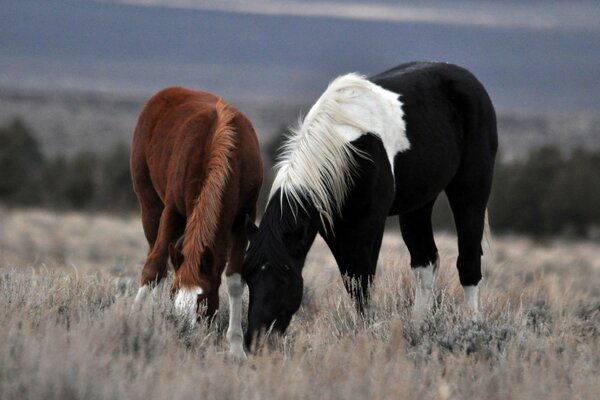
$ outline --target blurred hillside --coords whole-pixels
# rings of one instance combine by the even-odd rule
[[[129,143],[139,113],[149,96],[73,91],[49,91],[0,88],[0,124],[10,121],[13,117],[20,117],[32,128],[41,145],[41,150],[47,155],[70,154],[83,150],[106,151],[117,143]],[[600,147],[600,115],[591,113],[552,113],[499,111],[498,116],[500,155],[503,160],[523,159],[531,149],[546,145],[553,145],[566,150],[577,148],[595,149]],[[224,98],[237,107],[251,119],[263,145],[275,139],[285,127],[295,123],[300,115],[306,114],[311,104],[281,100],[277,101],[258,100],[253,101]]]
[[[57,124],[55,132],[39,135],[22,116],[0,126],[0,205],[12,207],[39,207],[63,210],[80,210],[125,213],[139,210],[132,188],[129,167],[129,140],[133,127],[126,125],[135,121],[134,101],[99,106],[97,98],[87,98],[82,95],[82,101],[60,109],[71,115],[79,128],[87,127],[88,131],[63,131],[65,125]],[[597,142],[597,131],[591,126],[593,119],[585,120],[581,117],[553,116],[543,118],[539,116],[509,116],[502,116],[500,125],[502,142],[511,144],[504,147],[496,165],[494,185],[489,205],[490,217],[494,231],[527,233],[538,236],[563,235],[582,237],[600,237],[600,186],[598,180],[600,169],[600,149]],[[285,112],[256,107],[251,110],[264,118],[259,121],[270,128],[260,129],[265,170],[265,177],[258,208],[263,211],[274,174],[271,168],[285,133]],[[435,229],[452,230],[454,226],[450,211],[444,196],[440,196],[433,217]],[[559,130],[560,126],[577,127],[570,136]],[[57,133],[62,140],[57,146],[51,135]],[[390,218],[391,226],[397,229],[397,218]],[[95,125],[103,129],[102,134],[96,134]],[[505,134],[506,126],[518,127]],[[580,121],[579,125],[569,124],[565,121]],[[91,112],[92,106],[104,113]],[[55,145],[44,151],[44,144]],[[115,115],[111,118],[111,109]]]
[[[61,91],[46,91],[19,89],[0,89],[0,124],[17,117],[27,122],[35,132],[39,140],[43,152],[48,155],[69,154],[84,150],[103,151],[107,150],[116,143],[130,143],[139,112],[150,96],[110,94],[99,92]],[[253,102],[237,102],[232,99],[224,99],[237,107],[250,118],[261,140],[269,140],[281,131],[281,127],[296,120],[303,108],[301,104],[259,101]]]

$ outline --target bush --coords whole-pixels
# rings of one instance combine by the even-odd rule
[[[503,232],[519,232],[538,236],[561,234],[588,236],[593,228],[600,227],[600,151],[577,150],[569,154],[565,154],[555,147],[544,147],[532,151],[527,159],[509,164],[498,163],[489,205],[490,221],[492,229]],[[19,118],[0,128],[0,201],[6,205],[29,205],[65,209],[100,210],[114,212],[137,210],[137,201],[132,189],[129,161],[130,155],[129,146],[122,144],[116,145],[104,154],[81,152],[69,158],[60,155],[51,159],[45,159],[35,137]],[[286,132],[282,128],[282,133],[269,143],[263,144],[265,164],[265,175],[258,208],[263,211],[274,176],[271,169]],[[453,219],[446,198],[442,194],[434,209],[433,218],[434,226],[439,229],[454,229]],[[395,217],[392,226],[398,227]]]
[[[44,160],[37,141],[21,119],[15,118],[12,122],[0,128],[0,201],[9,204],[32,204],[40,200],[36,188],[39,182],[39,176]]]
[[[124,210],[137,209],[138,202],[133,190],[130,169],[130,147],[121,143],[114,146],[107,154],[103,155],[100,159],[99,177],[97,199],[99,208],[103,205],[109,205],[112,210]]]
[[[62,193],[66,202],[67,206],[77,209],[87,208],[91,205],[97,190],[97,180],[95,174],[97,168],[98,160],[92,153],[86,152],[81,152],[70,160],[64,173],[64,179],[62,183]]]
[[[556,147],[544,147],[531,152],[526,161],[506,165],[498,164],[490,204],[490,218],[495,229],[506,232],[510,231],[527,233],[539,236],[543,235],[567,233],[585,237],[591,228],[600,226],[600,151],[591,151],[577,150],[568,155],[562,154]]]
[[[593,152],[582,150],[577,150],[571,154],[563,169],[559,170],[555,175],[545,203],[547,213],[546,217],[550,221],[551,233],[560,232],[561,230],[581,236],[585,236],[591,226],[600,226],[600,152]]]
[[[36,138],[20,119],[16,119],[0,129],[0,202],[10,206],[39,206],[60,209],[123,211],[137,209],[137,201],[133,192],[129,168],[129,147],[123,144],[117,144],[105,154],[98,154],[88,151],[82,151],[70,157],[59,155],[50,159],[44,158]]]

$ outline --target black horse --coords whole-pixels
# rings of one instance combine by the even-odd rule
[[[495,111],[486,90],[470,72],[452,64],[415,62],[402,65],[370,78],[350,74],[339,77],[332,82],[285,145],[267,207],[259,228],[248,222],[251,240],[244,262],[244,276],[250,292],[246,345],[250,346],[253,336],[266,329],[284,332],[300,305],[303,291],[302,271],[306,256],[317,234],[321,234],[331,250],[345,279],[346,288],[356,301],[359,311],[368,304],[370,284],[374,278],[386,217],[399,214],[401,231],[411,256],[411,266],[418,285],[412,315],[420,318],[428,311],[439,259],[431,224],[432,208],[439,194],[445,190],[453,213],[457,230],[459,254],[457,266],[467,305],[476,313],[478,308],[478,284],[481,279],[482,240],[497,148],[497,135]]]

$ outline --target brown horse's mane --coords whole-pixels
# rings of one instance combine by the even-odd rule
[[[184,285],[196,285],[200,283],[200,270],[201,260],[206,248],[212,246],[218,227],[222,204],[222,196],[231,173],[230,164],[230,156],[235,146],[234,131],[231,124],[234,117],[234,113],[221,98],[216,105],[216,119],[214,123],[206,175],[201,192],[196,200],[194,208],[187,221],[183,248],[184,262],[179,273],[179,282]]]

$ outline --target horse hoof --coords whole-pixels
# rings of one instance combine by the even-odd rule
[[[413,324],[421,326],[429,314],[430,315],[432,311],[431,302],[432,304],[432,296],[431,291],[424,296],[421,291],[417,291],[414,304],[412,310],[412,315],[411,317]]]
[[[141,307],[147,296],[150,291],[150,289],[148,285],[144,285],[139,288],[132,305],[131,307],[131,311],[138,311]]]
[[[246,354],[242,348],[231,348],[229,352],[229,356],[233,358],[235,361],[239,362],[243,362],[247,360],[247,356]]]
[[[479,288],[476,284],[475,286],[464,286],[464,305],[465,311],[471,321],[478,322],[482,320],[482,317],[479,310]]]
[[[468,310],[467,313],[469,320],[474,323],[478,323],[483,321],[483,317],[481,313],[477,310]]]
[[[423,325],[430,310],[426,309],[414,309],[411,316],[411,321],[415,326],[419,326]]]

